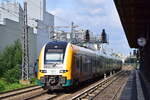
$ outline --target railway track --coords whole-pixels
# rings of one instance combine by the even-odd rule
[[[46,91],[48,90],[42,90],[44,89],[40,86],[32,86],[24,88],[23,88],[10,91],[6,92],[0,93],[0,100],[50,100],[60,96],[64,94],[63,93],[55,94],[57,93],[53,94],[54,93],[50,94]]]
[[[95,82],[93,86],[91,83],[91,85],[82,89],[80,89],[72,93],[47,93],[47,90],[43,90],[42,87],[38,86],[36,86],[20,89],[3,93],[0,94],[0,100],[68,100],[83,100],[81,99],[88,100],[92,100],[97,98],[95,97],[101,98],[103,98],[98,95],[103,94],[101,95],[108,94],[112,94],[110,93],[103,92],[110,86],[111,86],[115,87],[117,90],[114,93],[113,91],[113,95],[110,100],[116,100],[117,96],[118,98],[118,93],[121,89],[122,86],[117,87],[117,88],[115,86],[117,85],[115,83],[114,86],[112,84],[118,80],[120,80],[124,78],[122,77],[128,76],[127,71],[121,71],[105,79],[98,81],[95,85]],[[122,81],[118,81],[118,85],[120,82]],[[98,98],[97,100],[99,100]],[[125,80],[124,81],[125,83]]]
[[[128,74],[128,72],[126,71],[122,71],[120,72],[116,73],[118,74],[113,75],[108,78],[103,80],[91,87],[82,92],[75,96],[70,99],[73,100],[92,100],[94,99],[98,100],[100,99],[100,100],[105,100],[109,100],[106,95],[103,99],[101,99],[100,98],[102,97],[99,96],[101,93],[102,95],[106,94],[105,95],[109,93],[104,92],[106,93],[102,92],[105,90],[115,82],[118,80],[123,79],[123,77],[127,76]],[[121,88],[121,85],[119,88],[115,88],[118,90],[115,92],[113,92],[112,97],[110,97],[111,99],[110,100],[115,100],[118,95],[119,92]],[[99,97],[98,96],[98,99],[97,99],[96,98],[98,95]],[[124,81],[125,83],[125,80]]]
[[[9,100],[7,99],[11,100],[15,100],[26,99],[28,97],[30,97],[34,95],[32,94],[37,94],[35,95],[40,94],[45,92],[47,92],[43,90],[42,87],[38,86],[31,86],[29,87],[23,88],[10,91],[6,92],[0,93],[0,100]]]
[[[38,95],[32,96],[28,98],[24,99],[25,100],[51,100],[56,98],[60,96],[62,94],[49,94],[46,92],[47,93],[42,93]]]
[[[103,100],[107,100],[105,99],[110,100],[119,100],[121,94],[121,90],[122,91],[124,86],[125,86],[127,81],[129,77],[127,76],[129,76],[129,72],[125,72],[125,74],[124,72],[122,76],[121,74],[120,77],[107,87],[106,86],[106,90],[105,88],[104,90],[100,92],[100,93],[97,97],[96,96],[94,100],[100,100],[98,99]]]

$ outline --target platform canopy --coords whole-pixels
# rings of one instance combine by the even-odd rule
[[[149,38],[150,30],[150,0],[114,0],[115,4],[119,14],[121,21],[122,24],[127,38],[129,44],[131,48],[138,48],[137,39],[140,37],[146,37],[146,40],[148,36]]]

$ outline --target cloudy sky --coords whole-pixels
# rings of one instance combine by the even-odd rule
[[[129,47],[124,31],[120,22],[120,20],[114,4],[113,0],[47,0],[47,11],[55,15],[55,25],[70,25],[72,21],[77,25],[81,26],[79,27],[84,29],[88,29],[91,31],[96,35],[100,34],[103,28],[104,29],[105,29],[107,34],[109,35],[109,45],[111,49],[112,47],[115,51],[123,53],[126,55],[128,55],[131,50]],[[24,1],[22,0],[17,0],[22,3]]]
[[[120,20],[114,4],[113,0],[47,0],[47,11],[55,15],[56,15],[55,20],[55,25],[68,25],[72,21],[76,24],[85,29],[90,29],[95,35],[100,34],[103,28],[107,31],[106,32],[109,36],[109,44],[111,49],[112,47],[116,51],[124,53],[126,55],[128,55],[131,50],[130,50],[124,31],[120,22]]]

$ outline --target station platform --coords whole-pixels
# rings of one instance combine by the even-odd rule
[[[131,71],[131,73],[127,82],[126,86],[125,86],[123,91],[120,97],[120,100],[150,100],[150,82],[146,80],[143,74],[138,70],[135,70]]]

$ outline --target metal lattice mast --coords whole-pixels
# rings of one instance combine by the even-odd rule
[[[73,29],[74,23],[72,21],[71,25],[71,29],[70,40],[72,43],[73,39],[73,33],[74,35]]]
[[[23,46],[22,61],[22,80],[28,80],[29,78],[29,52],[28,47],[29,49],[28,44],[28,30],[27,15],[27,3],[25,0],[24,5],[24,25],[23,40]]]

